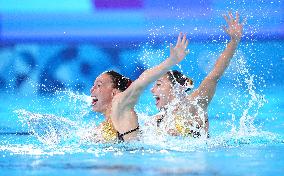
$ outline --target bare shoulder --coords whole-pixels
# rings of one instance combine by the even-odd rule
[[[125,107],[125,103],[123,103],[123,96],[122,98],[123,94],[121,93],[119,93],[113,97],[111,105],[111,110],[112,118],[118,117],[122,114],[126,112],[124,111],[130,110]]]
[[[196,90],[192,90],[194,91],[188,95],[187,95],[186,99],[187,97],[187,101],[196,101],[199,96],[199,90],[198,89],[194,89]]]
[[[207,97],[203,95],[201,91],[198,89],[197,89],[192,92],[192,93],[188,95],[186,101],[188,101],[184,104],[187,104],[189,108],[194,109],[198,109],[203,108],[201,109],[206,110],[210,101],[209,101]]]
[[[135,82],[134,82],[123,92],[121,92],[115,95],[112,101],[112,104],[117,106],[118,107],[122,109],[126,109],[125,108],[129,110],[133,108],[137,102],[140,94],[141,93],[135,84]]]
[[[117,94],[113,97],[112,102],[112,113],[123,115],[121,114],[127,114],[127,116],[131,115],[132,117],[132,115],[136,116],[136,114],[134,110],[134,106],[129,106],[129,103],[124,102],[128,100],[125,99],[125,94],[126,93],[122,92]]]
[[[114,125],[115,129],[121,133],[127,132],[128,131],[132,129],[134,129],[139,125],[138,122],[138,118],[137,114],[134,109],[124,110],[119,109],[116,111],[117,110],[113,110],[111,118]]]

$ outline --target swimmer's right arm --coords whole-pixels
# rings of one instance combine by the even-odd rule
[[[225,32],[231,37],[231,39],[224,51],[221,54],[217,60],[213,69],[206,77],[196,91],[191,94],[191,97],[199,97],[199,104],[206,108],[212,99],[215,93],[216,86],[218,82],[218,81],[224,73],[226,69],[229,65],[232,58],[239,43],[242,36],[243,28],[243,23],[239,23],[239,15],[237,11],[235,19],[230,11],[229,15],[229,19],[228,17],[224,15],[224,17],[228,25],[228,28],[224,28]]]
[[[123,94],[121,98],[121,103],[125,103],[124,105],[130,108],[134,107],[140,95],[145,88],[151,83],[158,79],[167,72],[170,68],[176,64],[177,64],[182,61],[189,52],[189,51],[186,50],[188,45],[188,40],[186,39],[186,35],[182,35],[182,33],[180,33],[175,47],[174,48],[171,44],[170,49],[170,56],[164,61],[158,65],[152,68],[145,71],[140,75],[138,79],[133,82],[127,90],[123,92]]]

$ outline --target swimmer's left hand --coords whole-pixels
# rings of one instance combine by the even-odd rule
[[[228,34],[230,35],[231,39],[237,42],[239,42],[242,36],[243,32],[243,25],[245,24],[246,20],[245,18],[241,24],[239,18],[239,14],[240,13],[236,12],[236,18],[234,18],[231,12],[228,13],[229,17],[228,17],[225,15],[223,15],[223,16],[227,23],[228,27],[223,26],[224,31]]]
[[[182,33],[181,32],[178,37],[178,39],[175,47],[173,47],[172,43],[170,46],[170,58],[169,58],[173,64],[177,64],[183,60],[188,53],[189,55],[189,50],[187,50],[188,43],[189,43],[187,39],[186,38],[186,34],[182,35]]]

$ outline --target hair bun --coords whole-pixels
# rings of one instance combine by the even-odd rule
[[[194,85],[193,86],[193,81],[189,78],[180,72],[176,70],[171,70],[167,72],[168,77],[172,84],[172,85],[176,86],[180,88],[186,92],[192,89]],[[177,86],[178,85],[180,86]]]
[[[129,78],[128,80],[126,88],[127,87],[128,88],[132,83],[132,82]]]
[[[131,79],[128,78],[120,74],[119,73],[112,70],[111,71],[107,71],[106,74],[110,75],[112,79],[114,85],[114,89],[115,88],[123,92],[124,91],[129,87],[132,82]]]
[[[193,81],[191,79],[187,78],[183,86],[187,89],[185,90],[186,92],[190,90],[194,87]]]

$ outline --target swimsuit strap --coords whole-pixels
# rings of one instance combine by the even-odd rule
[[[120,142],[124,142],[124,140],[123,136],[124,136],[133,132],[139,130],[139,124],[136,128],[121,134],[122,133],[117,132],[118,140]]]
[[[163,117],[159,119],[157,119],[156,123],[157,121],[157,127],[160,127],[160,123],[162,122],[164,117]]]
[[[164,115],[161,115],[161,118],[160,118],[156,120],[157,124],[157,127],[160,127],[160,123],[163,121],[164,117]]]

